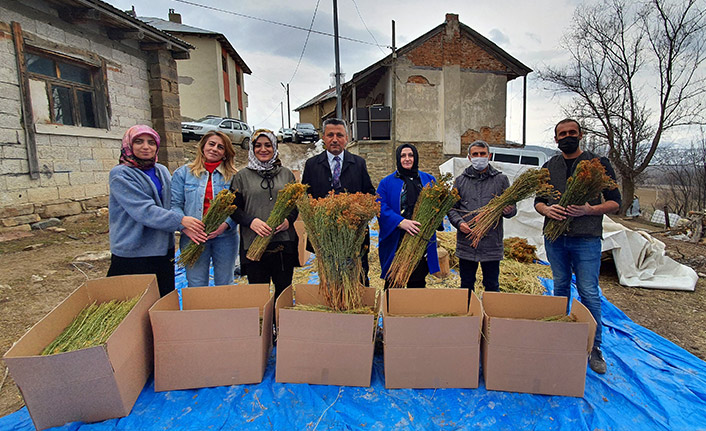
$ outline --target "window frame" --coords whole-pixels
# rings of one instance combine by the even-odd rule
[[[73,59],[60,54],[47,51],[33,47],[27,46],[25,56],[32,55],[48,59],[53,62],[55,77],[31,71],[27,67],[27,78],[44,82],[49,106],[50,123],[54,124],[80,127],[104,129],[108,129],[107,95],[103,94],[105,86],[103,81],[105,74],[103,70],[104,66],[100,67]],[[55,104],[53,93],[55,87],[69,88],[71,99],[71,119],[73,124],[58,122],[55,113]],[[86,70],[90,80],[90,84],[86,84],[61,78],[61,63],[66,64]],[[93,125],[83,124],[81,113],[82,102],[79,96],[79,91],[91,94],[92,114],[94,120]]]

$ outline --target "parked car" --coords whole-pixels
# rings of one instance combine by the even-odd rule
[[[278,142],[292,142],[294,138],[294,129],[288,128],[280,128],[276,135]]]
[[[298,144],[305,142],[315,142],[319,139],[319,135],[312,123],[297,123],[295,126],[294,141]]]
[[[243,121],[236,119],[224,117],[210,116],[210,115],[193,122],[182,122],[182,136],[185,143],[191,140],[200,140],[203,135],[208,132],[214,130],[218,130],[224,133],[230,137],[234,145],[239,145],[244,149],[248,149],[251,136],[251,131],[249,126]]]

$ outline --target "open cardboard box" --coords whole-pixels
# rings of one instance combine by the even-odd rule
[[[468,289],[390,289],[383,296],[384,359],[386,388],[477,388],[479,379],[480,341],[483,315],[482,306],[474,292],[468,305]],[[434,314],[458,314],[458,316],[429,317]]]
[[[273,301],[268,284],[247,285],[185,288],[182,292],[183,309],[180,311],[178,293],[174,291],[157,301],[149,311],[154,336],[155,392],[164,391],[262,382],[272,342],[272,325]]]
[[[73,421],[94,422],[128,415],[152,371],[152,335],[149,321],[148,310],[159,297],[156,277],[152,275],[126,275],[86,281],[48,314],[37,323],[5,354],[4,359],[15,382],[21,391],[31,417],[37,430],[57,426]],[[141,295],[139,301],[115,330],[105,344],[75,351],[45,356],[39,354],[47,346],[68,326],[84,307],[94,302],[101,303],[113,300],[125,300]]]
[[[300,304],[323,305],[325,301],[319,293],[319,286],[300,284],[286,288],[278,298],[276,304],[277,336],[276,381],[279,382],[370,387],[377,314],[351,314],[296,310],[290,309],[295,303]],[[364,288],[363,306],[373,306],[377,311],[376,300],[376,290],[372,288]]]
[[[483,296],[484,322],[483,326],[482,353],[483,372],[486,389],[526,393],[582,397],[584,393],[587,359],[593,345],[596,323],[588,309],[577,300],[573,299],[570,313],[577,317],[577,322],[542,321],[537,319],[566,313],[568,297],[560,297],[490,292],[485,292]]]

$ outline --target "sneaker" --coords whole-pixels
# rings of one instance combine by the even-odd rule
[[[607,366],[601,351],[599,347],[594,346],[590,354],[589,359],[589,365],[591,369],[595,372],[599,374],[605,374],[607,370]]]

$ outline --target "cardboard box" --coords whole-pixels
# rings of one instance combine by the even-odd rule
[[[306,248],[308,235],[303,221],[301,219],[297,219],[294,223],[295,230],[298,236],[298,254],[299,264],[302,266],[306,265],[306,264],[309,259],[311,254]]]
[[[583,397],[588,356],[593,346],[596,323],[588,309],[577,300],[572,300],[571,313],[577,317],[577,322],[542,321],[537,319],[566,313],[567,297],[561,297],[485,292],[483,296],[484,321],[482,347],[483,372],[486,389],[526,393]]]
[[[157,301],[149,311],[154,338],[155,391],[162,391],[256,383],[262,381],[272,343],[272,329],[273,301],[268,284],[182,288],[183,311],[179,306],[178,293],[174,291]]]
[[[86,281],[33,327],[5,354],[4,359],[16,384],[22,393],[31,417],[37,430],[57,426],[73,421],[94,422],[128,415],[152,371],[152,335],[149,321],[148,310],[159,297],[156,277],[152,275],[126,275]],[[141,298],[113,333],[105,344],[76,351],[45,356],[39,354],[48,345],[68,326],[84,307],[94,302],[101,303],[114,299],[125,300],[141,294]]]
[[[468,289],[390,289],[387,295],[383,294],[383,315],[385,388],[477,388],[479,380],[480,342],[483,314],[481,303],[473,292],[469,308],[468,301]],[[449,312],[460,316],[434,317],[425,317],[434,314],[448,314]]]
[[[319,285],[308,285],[301,284],[286,288],[278,298],[275,306],[278,332],[277,341],[276,382],[370,387],[377,315],[332,313],[288,309],[295,304],[304,304],[321,305],[325,303],[319,292]],[[363,305],[376,307],[376,292],[374,288],[365,288]]]

